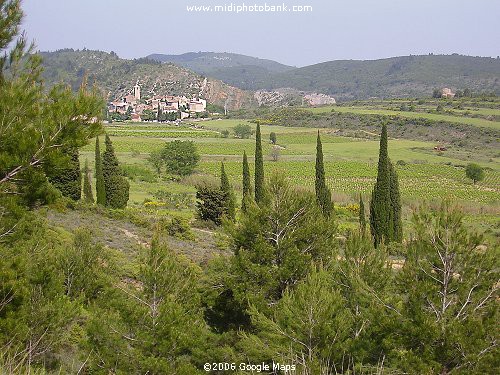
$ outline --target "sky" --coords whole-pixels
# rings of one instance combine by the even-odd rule
[[[500,0],[494,0],[23,0],[22,5],[25,12],[23,27],[29,39],[34,40],[39,50],[48,51],[64,48],[80,49],[85,48],[116,52],[121,58],[139,58],[153,53],[176,54],[201,51],[230,52],[275,60],[291,66],[304,66],[326,61],[347,59],[366,60],[413,54],[445,54],[456,53],[475,56],[500,56]],[[270,7],[284,4],[289,11],[259,12],[266,4]],[[193,6],[212,7],[210,11],[193,11]],[[312,11],[294,11],[296,6],[311,7]],[[248,8],[236,13],[236,9],[244,4]],[[213,11],[218,5],[227,11]]]

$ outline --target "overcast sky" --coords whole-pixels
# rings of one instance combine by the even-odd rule
[[[120,57],[129,58],[142,57],[152,53],[178,54],[194,51],[234,52],[278,61],[289,65],[302,66],[330,60],[347,59],[373,59],[411,54],[450,53],[495,57],[500,54],[500,0],[283,0],[289,8],[295,5],[312,5],[312,12],[283,12],[279,13],[187,12],[187,6],[200,5],[210,6],[221,5],[282,5],[282,0],[35,0],[23,0],[25,14],[24,27],[30,39],[34,39],[39,49],[44,51],[65,48],[83,48],[115,51]]]

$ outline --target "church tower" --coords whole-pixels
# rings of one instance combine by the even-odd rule
[[[141,97],[141,89],[139,85],[137,83],[134,87],[134,95],[135,99],[139,101]]]

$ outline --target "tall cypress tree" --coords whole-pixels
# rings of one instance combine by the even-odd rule
[[[245,203],[245,199],[251,195],[251,180],[249,166],[247,156],[245,151],[244,150],[243,159],[243,193],[242,208],[243,212],[246,208]]]
[[[96,139],[95,154],[95,167],[96,189],[96,200],[97,204],[104,205],[106,204],[106,197],[104,180],[102,166],[102,162],[100,150],[100,144],[98,136]]]
[[[116,155],[115,155],[113,146],[111,140],[107,134],[105,140],[106,149],[102,158],[102,171],[105,189],[106,199],[106,206],[114,208],[122,208],[126,207],[129,197],[129,184],[125,177],[122,175]]]
[[[53,165],[49,162],[46,166],[47,172],[47,176],[52,185],[56,187],[61,192],[63,196],[70,198],[76,201],[81,199],[81,186],[82,186],[78,147],[66,149],[65,155],[68,160],[62,165]]]
[[[397,173],[392,163],[389,160],[390,186],[390,193],[392,213],[392,235],[391,240],[398,242],[402,242],[402,222],[401,209],[402,209],[398,178]]]
[[[161,108],[160,103],[158,103],[157,120],[158,122],[162,122],[164,120],[163,118],[163,114]]]
[[[391,229],[393,225],[392,218],[393,216],[391,204],[390,185],[390,176],[388,152],[388,148],[387,129],[386,124],[383,124],[380,143],[377,180],[374,187],[370,204],[370,226],[375,246],[379,244],[383,241],[387,243],[391,241]]]
[[[359,220],[360,230],[363,236],[365,234],[366,230],[366,223],[365,210],[364,203],[362,197],[362,196],[360,193],[359,200]]]
[[[257,124],[256,135],[255,161],[255,201],[259,204],[264,198],[264,170],[262,149],[261,138],[260,124]]]
[[[88,161],[86,158],[83,174],[83,186],[84,200],[88,203],[94,203],[94,199],[92,191],[91,182],[90,170],[88,165]]]
[[[326,185],[323,157],[322,145],[319,131],[318,129],[317,141],[316,154],[315,177],[315,184],[316,198],[318,203],[322,210],[325,215],[330,215],[333,208],[333,205],[331,199],[331,193],[329,189]]]
[[[224,201],[225,215],[232,220],[235,218],[236,210],[236,201],[235,197],[234,192],[231,186],[224,167],[224,163],[222,161],[221,166],[221,190],[224,197]]]

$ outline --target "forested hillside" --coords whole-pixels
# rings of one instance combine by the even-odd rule
[[[303,67],[278,70],[257,64],[223,64],[203,65],[170,58],[165,61],[172,61],[189,67],[196,71],[201,71],[212,77],[219,79],[231,85],[247,90],[271,90],[281,88],[291,88],[307,92],[316,92],[328,94],[340,100],[365,99],[373,97],[384,98],[409,97],[421,97],[430,96],[435,88],[450,87],[453,91],[468,88],[475,92],[500,94],[500,59],[454,55],[427,55],[425,56],[405,56],[376,60],[359,61],[355,60],[345,60],[331,61]]]
[[[357,61],[351,60],[327,62],[273,75],[266,88],[291,87],[302,90],[322,92],[343,100],[350,99],[360,99],[374,97],[415,97],[430,96],[434,88],[448,87],[454,90],[468,88],[476,92],[494,92],[500,95],[500,59],[454,55],[430,55],[426,56],[406,56],[377,60]]]
[[[161,62],[168,62],[185,67],[201,74],[209,74],[223,68],[248,67],[257,67],[269,72],[285,72],[294,68],[271,60],[257,58],[234,53],[196,52],[192,52],[179,55],[151,54],[146,57],[150,59]]]

